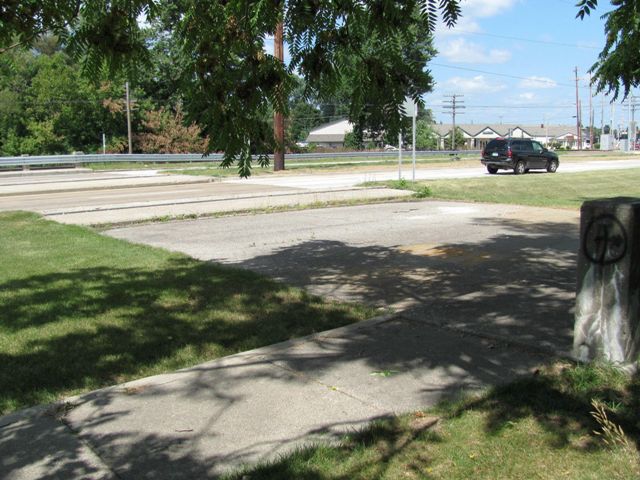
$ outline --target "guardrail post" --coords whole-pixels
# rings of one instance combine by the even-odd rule
[[[640,198],[627,198],[621,197],[584,202],[581,209],[581,246],[578,259],[578,284],[575,317],[573,354],[580,361],[602,360],[636,368],[640,351]]]

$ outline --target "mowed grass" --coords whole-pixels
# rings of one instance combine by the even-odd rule
[[[418,191],[427,187],[431,198],[451,200],[528,205],[535,206],[569,208],[579,208],[584,201],[600,198],[623,196],[640,197],[640,169],[617,170],[577,173],[531,173],[517,176],[510,173],[501,173],[496,175],[470,179],[438,180],[411,182],[402,182],[406,187]],[[397,188],[399,182],[385,182],[388,186]]]
[[[637,376],[631,379],[610,367],[602,366],[580,366],[559,363],[539,370],[536,375],[496,388],[481,396],[445,403],[436,408],[376,422],[360,432],[345,436],[336,447],[323,445],[301,449],[274,462],[247,469],[229,476],[225,480],[254,480],[293,478],[302,480],[455,479],[564,479],[587,480],[640,478],[640,466],[638,454],[639,431],[640,381]],[[590,402],[595,399],[603,405],[609,422],[621,427],[624,435],[607,436],[592,414],[595,409]]]
[[[341,304],[323,300],[256,274],[197,261],[186,256],[101,236],[86,228],[56,224],[28,212],[0,213],[0,414],[28,406],[53,401],[69,395],[145,376],[189,366],[218,357],[363,320],[373,315],[373,310],[362,306]]]

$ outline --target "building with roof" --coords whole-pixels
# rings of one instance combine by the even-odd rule
[[[563,125],[529,125],[507,124],[457,124],[456,128],[460,129],[465,140],[465,145],[458,148],[473,149],[483,149],[491,139],[498,137],[507,137],[530,138],[546,145],[553,143],[559,144],[564,148],[571,148],[575,146],[575,126]],[[450,138],[453,124],[435,124],[431,127],[438,133],[440,149],[446,149],[450,144]]]
[[[530,125],[508,124],[457,124],[456,128],[460,129],[464,138],[464,144],[456,147],[462,149],[478,150],[484,148],[489,141],[497,137],[509,137],[531,138],[545,145],[556,144],[564,148],[575,148],[576,140],[575,125]],[[353,131],[353,126],[347,119],[342,120],[319,126],[311,131],[308,136],[306,142],[315,144],[322,147],[343,147],[346,134]],[[438,144],[440,149],[450,149],[450,137],[452,129],[452,124],[433,124],[432,128],[438,134]]]
[[[306,140],[307,143],[312,143],[318,146],[334,148],[344,146],[345,135],[353,131],[353,125],[346,119],[322,125],[310,131],[310,132]]]

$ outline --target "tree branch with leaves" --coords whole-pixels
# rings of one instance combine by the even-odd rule
[[[601,16],[605,21],[605,44],[596,62],[589,71],[594,75],[593,80],[598,92],[605,91],[616,99],[622,90],[623,97],[627,97],[633,87],[637,87],[640,82],[640,0],[611,0],[611,3],[615,8]],[[598,8],[598,0],[580,0],[577,5],[578,9],[577,18],[583,19]]]
[[[0,49],[19,41],[30,42],[44,31],[53,31],[62,37],[69,50],[83,60],[86,74],[95,77],[97,71],[124,72],[131,80],[150,60],[139,20],[142,16],[152,20],[170,12],[168,26],[180,50],[182,71],[179,79],[188,120],[198,123],[209,140],[207,151],[224,151],[224,166],[237,164],[240,176],[250,175],[253,157],[261,166],[268,163],[268,155],[274,147],[272,111],[287,113],[289,93],[295,88],[295,73],[304,77],[308,96],[328,98],[339,89],[347,92],[350,120],[360,128],[375,131],[383,126],[393,134],[401,128],[402,118],[399,108],[407,95],[420,102],[421,95],[429,91],[433,82],[425,66],[433,53],[430,43],[438,18],[451,27],[460,15],[460,0],[359,1],[299,0],[233,0],[221,1],[199,0],[44,0],[11,2],[12,8],[0,8],[0,20],[3,26]],[[291,61],[286,67],[265,50],[265,41],[274,34],[277,22],[282,19],[280,12],[284,12],[285,39],[289,46]]]

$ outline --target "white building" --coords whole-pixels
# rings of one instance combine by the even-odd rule
[[[545,145],[558,142],[563,148],[571,148],[575,143],[576,126],[560,125],[529,125],[507,124],[460,124],[455,127],[460,129],[465,140],[464,146],[458,144],[457,148],[474,149],[482,149],[492,138],[501,137],[531,138]],[[452,124],[434,124],[433,129],[439,134],[439,144],[441,149],[450,148],[450,137],[452,129]]]
[[[343,147],[344,143],[345,135],[353,131],[353,125],[346,119],[323,125],[311,130],[306,140],[307,143],[312,143],[322,147],[329,147],[333,148],[338,147]]]
[[[575,148],[576,138],[575,125],[530,125],[508,124],[459,124],[455,126],[460,129],[464,138],[464,145],[457,145],[456,149],[468,149],[477,150],[481,149],[492,139],[499,137],[507,137],[532,138],[545,145],[554,143],[566,148]],[[353,130],[353,126],[348,120],[345,119],[320,126],[310,132],[306,142],[315,144],[324,147],[343,147],[345,135]],[[439,136],[439,149],[449,149],[451,144],[450,137],[452,128],[452,124],[433,124],[432,127]]]

